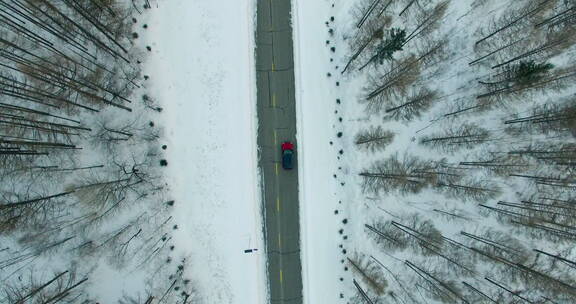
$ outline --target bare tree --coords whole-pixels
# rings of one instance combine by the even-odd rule
[[[405,96],[411,86],[418,78],[422,70],[439,62],[439,60],[443,55],[443,50],[447,41],[441,40],[441,41],[425,44],[417,55],[411,55],[399,60],[397,64],[391,65],[382,73],[373,76],[368,80],[368,85],[365,89],[367,93],[365,100],[361,102],[366,104],[366,111],[372,113],[380,112],[390,100],[393,97],[397,97]]]
[[[384,111],[393,119],[396,120],[411,120],[417,117],[420,117],[421,113],[429,109],[437,98],[437,93],[426,88],[421,88],[420,90],[413,93],[405,98],[393,99]]]
[[[75,271],[68,270],[55,274],[50,280],[42,281],[35,277],[36,273],[31,272],[26,280],[18,283],[12,282],[6,284],[1,291],[3,294],[2,298],[9,303],[21,304],[26,303],[53,303],[57,302],[70,303],[77,303],[89,300],[83,289],[88,278],[79,279]]]
[[[485,202],[485,201],[496,197],[500,194],[500,190],[493,182],[486,180],[478,180],[469,177],[465,179],[454,181],[440,182],[435,185],[450,197],[465,200],[472,200],[478,202]]]
[[[381,270],[375,262],[368,257],[362,254],[356,254],[351,258],[347,258],[348,262],[351,266],[353,271],[358,274],[363,282],[375,293],[379,295],[383,294],[387,285],[387,283]]]
[[[362,130],[356,135],[355,140],[356,145],[361,148],[373,152],[386,149],[384,148],[391,143],[394,137],[394,133],[390,131],[385,130],[380,126],[375,127],[371,127],[366,130]]]
[[[433,183],[438,175],[427,170],[431,167],[431,164],[412,156],[406,155],[400,158],[396,154],[389,159],[375,163],[371,168],[363,171],[360,175],[363,179],[363,190],[366,192],[379,193],[383,191],[391,191],[396,190],[402,193],[416,193]]]
[[[512,132],[527,132],[534,131],[545,134],[556,133],[563,133],[565,132],[576,137],[576,105],[573,99],[569,99],[559,104],[546,104],[539,106],[533,108],[530,115],[515,115],[514,119],[509,119],[504,122]]]
[[[463,148],[468,149],[474,148],[476,146],[489,140],[490,132],[485,129],[473,124],[465,124],[459,127],[447,129],[442,133],[435,134],[421,138],[420,144],[447,152],[452,152]]]

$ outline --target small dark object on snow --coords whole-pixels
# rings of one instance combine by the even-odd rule
[[[167,160],[163,159],[161,160],[160,161],[160,165],[163,166],[167,166],[168,164]]]
[[[145,48],[149,51],[151,51],[151,48],[152,47],[148,46]]]
[[[342,137],[343,133],[342,132],[338,132],[337,135],[337,137],[340,137],[338,138]]]
[[[335,47],[331,47],[330,50],[333,52],[335,52],[336,48]]]
[[[162,149],[165,150],[167,149],[167,145],[162,145]]]
[[[132,37],[133,39],[137,39],[139,37],[138,33],[134,32],[133,34],[132,32]]]

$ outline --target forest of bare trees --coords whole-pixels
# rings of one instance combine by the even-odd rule
[[[0,6],[0,176],[0,303],[97,303],[97,297],[85,288],[103,278],[91,275],[100,262],[128,272],[140,271],[147,274],[142,279],[142,286],[149,286],[143,294],[125,296],[121,303],[190,303],[194,293],[184,273],[186,261],[171,261],[170,252],[175,249],[170,237],[174,226],[170,211],[176,203],[168,198],[162,171],[161,127],[154,123],[162,109],[146,93],[146,78],[141,72],[141,65],[147,50],[137,46],[137,28],[146,28],[138,19],[152,6],[148,0],[113,1],[102,0],[2,0]]]
[[[342,82],[356,81],[363,84],[354,97],[365,111],[362,117],[350,117],[348,127],[356,131],[352,139],[356,154],[349,165],[367,202],[362,211],[357,197],[349,211],[362,226],[364,235],[352,235],[345,245],[353,248],[345,263],[352,271],[347,286],[349,303],[576,303],[576,254],[573,250],[576,238],[576,98],[576,63],[575,59],[576,2],[571,0],[512,1],[356,0],[346,13],[356,21],[347,26],[333,25],[347,49],[339,60]],[[410,143],[399,137],[411,137]]]

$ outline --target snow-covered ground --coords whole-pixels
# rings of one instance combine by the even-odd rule
[[[299,155],[301,218],[301,231],[304,298],[304,303],[335,303],[339,301],[339,287],[338,274],[341,270],[337,266],[343,257],[341,248],[337,245],[342,236],[338,234],[339,224],[343,220],[336,210],[340,210],[343,203],[338,200],[339,185],[332,175],[338,173],[337,156],[338,150],[334,147],[339,130],[336,125],[337,121],[334,116],[338,87],[326,76],[326,72],[339,73],[331,70],[328,59],[330,51],[324,46],[328,29],[324,23],[329,17],[329,3],[321,1],[293,0],[293,19],[295,54],[296,95],[298,122],[298,140],[300,144]]]
[[[143,73],[151,76],[152,94],[164,108],[164,126],[167,151],[169,184],[175,201],[175,219],[178,226],[175,236],[176,251],[187,260],[188,273],[192,275],[192,282],[205,303],[266,303],[265,253],[264,255],[257,165],[256,136],[254,41],[254,2],[250,0],[224,1],[182,0],[160,0],[155,3],[148,21],[148,32],[143,39],[152,49]],[[260,249],[254,253],[245,253],[244,249]]]

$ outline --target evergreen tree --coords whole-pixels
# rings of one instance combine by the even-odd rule
[[[380,64],[383,64],[384,60],[393,60],[393,55],[396,51],[400,51],[406,41],[406,34],[405,30],[402,30],[397,28],[393,28],[390,32],[390,37],[384,41],[378,46],[376,55],[378,59]]]
[[[539,80],[546,74],[555,66],[549,63],[536,63],[532,60],[530,61],[522,61],[517,65],[512,68],[513,79],[520,85],[527,85],[535,82]]]

